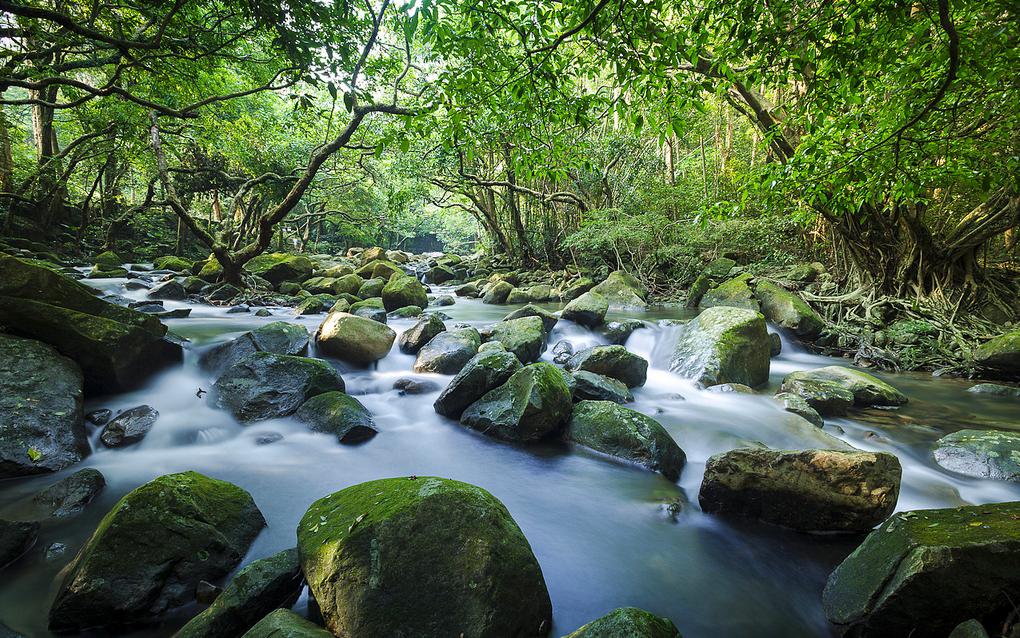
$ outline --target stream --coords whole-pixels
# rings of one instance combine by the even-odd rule
[[[345,446],[288,418],[241,425],[197,389],[211,390],[214,381],[196,367],[201,350],[273,321],[295,321],[314,333],[324,314],[296,318],[288,308],[271,308],[272,317],[226,313],[226,308],[167,301],[166,309],[191,307],[190,318],[165,320],[170,329],[191,341],[183,365],[156,375],[137,391],[87,400],[85,412],[102,407],[116,411],[147,403],[161,413],[155,426],[141,443],[122,449],[104,449],[92,427],[93,455],[58,474],[0,482],[0,518],[16,518],[34,492],[83,467],[97,468],[109,483],[95,502],[76,518],[45,521],[38,544],[0,577],[0,620],[28,636],[48,636],[46,617],[63,569],[120,496],[157,476],[190,469],[237,484],[251,493],[268,521],[244,563],[295,545],[295,527],[309,505],[320,497],[356,483],[397,475],[437,475],[479,485],[503,501],[525,534],[543,570],[553,602],[554,626],[549,636],[561,636],[615,608],[632,605],[672,619],[686,638],[835,636],[821,610],[821,592],[829,572],[862,540],[860,536],[808,535],[753,522],[739,522],[702,514],[696,502],[705,462],[713,454],[757,441],[776,448],[824,447],[818,429],[785,411],[771,397],[785,373],[848,362],[814,355],[784,338],[782,354],[772,360],[770,383],[756,395],[703,391],[666,369],[675,329],[655,322],[692,316],[681,308],[610,314],[606,321],[631,316],[647,322],[626,341],[627,348],[651,361],[646,386],[634,389],[635,403],[627,405],[658,420],[686,452],[688,462],[677,484],[646,470],[560,443],[523,447],[492,440],[434,413],[432,403],[451,377],[410,373],[414,358],[394,348],[374,369],[357,369],[334,360],[348,388],[374,415],[380,434],[362,445]],[[1019,484],[966,478],[939,468],[930,457],[935,439],[962,428],[1020,429],[1020,408],[1014,399],[965,392],[974,382],[916,374],[877,374],[910,397],[901,409],[855,411],[847,418],[827,418],[824,431],[862,449],[893,452],[903,464],[903,480],[897,510],[905,510],[1020,500]],[[480,327],[497,321],[519,306],[482,304],[480,300],[458,298],[455,305],[439,309],[450,317],[446,325],[465,323]],[[552,361],[552,344],[567,338],[578,348],[604,342],[600,335],[563,320],[554,330],[542,360]],[[163,624],[123,635],[168,636],[200,609],[194,605],[176,610]],[[391,386],[404,376],[433,379],[438,388],[423,395],[402,395]],[[109,293],[142,300],[146,291],[125,291],[125,279],[83,280]],[[391,318],[389,324],[398,334],[416,322]],[[281,441],[260,445],[256,440],[270,432],[284,435]],[[559,304],[538,304],[557,311]]]

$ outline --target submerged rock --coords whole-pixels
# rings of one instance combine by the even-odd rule
[[[610,401],[620,404],[632,402],[634,398],[630,391],[624,383],[616,379],[585,370],[578,370],[572,374],[574,385],[572,390],[575,401],[591,400],[598,401]]]
[[[297,599],[304,584],[296,549],[288,549],[266,558],[254,561],[239,571],[208,608],[193,618],[176,633],[173,638],[236,638],[249,630],[261,619],[275,609],[290,607]]]
[[[681,638],[681,634],[672,621],[666,618],[656,616],[644,610],[632,607],[623,607],[615,610],[583,626],[564,638]]]
[[[53,484],[34,495],[32,501],[35,506],[45,511],[46,515],[59,518],[75,515],[84,509],[105,487],[106,483],[105,478],[100,471],[92,468],[84,468]]]
[[[597,292],[589,291],[569,302],[561,312],[561,318],[572,321],[580,325],[592,328],[602,325],[609,308],[609,300]]]
[[[699,501],[704,512],[743,516],[803,531],[834,532],[859,532],[871,529],[894,511],[899,492],[901,473],[900,461],[893,454],[839,450],[811,450],[795,451],[760,448],[739,448],[709,457],[699,495]]]
[[[971,387],[967,391],[973,393],[1007,397],[1020,398],[1020,387],[1009,386],[1005,385],[989,383],[981,383]]]
[[[19,522],[0,520],[0,570],[19,558],[30,550],[37,540],[40,526],[39,522]]]
[[[231,411],[239,421],[248,422],[290,415],[309,399],[324,392],[345,390],[344,382],[339,373],[326,362],[316,359],[260,352],[232,366],[214,383],[216,404]]]
[[[515,355],[523,363],[528,363],[538,360],[546,346],[546,334],[542,318],[537,316],[529,316],[498,322],[492,326],[491,333],[489,340],[501,343],[507,350]]]
[[[294,415],[296,419],[308,425],[312,431],[334,434],[341,443],[359,443],[371,438],[378,432],[374,420],[369,410],[356,399],[342,392],[332,391],[312,397],[301,406]]]
[[[387,311],[393,311],[406,306],[417,306],[423,308],[428,305],[428,297],[425,287],[413,277],[407,276],[399,276],[390,279],[382,290],[382,300]]]
[[[756,312],[732,307],[712,307],[679,328],[670,367],[671,371],[707,386],[723,383],[738,383],[753,387],[767,383],[770,364],[769,343],[764,318]]]
[[[907,397],[890,385],[866,373],[842,366],[828,366],[808,371],[799,371],[791,373],[784,378],[780,390],[800,396],[812,407],[824,416],[845,414],[850,406],[898,406],[907,402]]]
[[[408,354],[417,354],[419,350],[423,347],[434,337],[440,333],[447,330],[446,326],[438,316],[434,315],[427,315],[421,319],[413,326],[401,334],[398,341],[398,346],[401,352]]]
[[[618,270],[611,273],[606,280],[591,288],[591,292],[597,293],[607,300],[611,308],[618,309],[642,309],[647,307],[648,291],[637,278],[623,270]]]
[[[54,631],[75,631],[98,626],[114,626],[152,620],[167,610],[193,601],[198,581],[222,578],[238,564],[265,523],[263,516],[248,493],[237,486],[192,472],[159,477],[125,495],[102,520],[95,532],[65,571],[61,585],[49,614],[49,628]]]
[[[532,442],[554,435],[561,430],[571,412],[571,392],[561,371],[550,363],[533,363],[517,371],[502,385],[488,392],[464,410],[459,420],[462,424],[498,439],[520,442]]]
[[[159,412],[147,405],[142,405],[126,410],[119,414],[105,426],[100,436],[100,440],[108,447],[122,447],[136,443],[142,440],[154,425],[159,416]]]
[[[1020,432],[1010,431],[965,429],[942,437],[935,443],[934,458],[938,464],[948,470],[973,477],[1016,482],[1020,482]]]
[[[525,537],[504,506],[484,489],[456,481],[431,477],[381,479],[353,486],[314,502],[298,525],[298,547],[303,570],[328,628],[337,635],[365,638],[391,638],[395,636],[469,636],[481,638],[536,638],[546,633],[551,622],[551,603],[542,572]]]
[[[397,334],[389,327],[381,323],[345,312],[331,311],[316,333],[316,342],[323,355],[332,356],[354,364],[370,364],[386,356],[389,352]]]
[[[107,302],[97,297],[92,289],[74,280],[35,264],[5,255],[0,255],[0,322],[11,333],[48,343],[78,364],[84,376],[86,392],[95,393],[118,392],[135,387],[164,365],[181,361],[182,351],[180,345],[165,339],[166,328],[153,316]]]
[[[572,355],[566,363],[565,368],[572,372],[582,370],[591,372],[619,380],[629,388],[641,386],[646,382],[648,362],[641,357],[626,350],[623,346],[615,345],[608,346],[596,346],[582,350]]]
[[[296,614],[288,609],[279,609],[267,615],[250,629],[242,638],[335,638],[333,634]]]
[[[757,282],[755,288],[755,295],[761,305],[761,311],[768,321],[779,326],[790,330],[799,337],[812,340],[820,335],[824,327],[824,320],[797,294],[786,290],[771,282],[762,280]]]
[[[823,593],[823,607],[828,619],[850,635],[863,638],[895,636],[946,636],[961,622],[973,618],[998,625],[1013,610],[1020,592],[1020,501],[954,508],[898,512],[867,536],[863,543],[831,573]]]
[[[56,471],[82,460],[90,451],[82,415],[83,378],[79,367],[50,346],[37,341],[0,334],[0,479]]]
[[[439,396],[433,404],[436,412],[450,418],[459,419],[464,410],[488,392],[504,384],[516,372],[522,368],[522,364],[516,356],[509,352],[496,350],[480,352],[465,364]]]
[[[609,455],[637,463],[662,474],[670,480],[677,480],[686,461],[685,453],[658,422],[641,413],[621,406],[611,401],[581,401],[575,405],[567,430],[567,440]]]
[[[217,345],[204,353],[201,359],[202,367],[216,375],[232,365],[250,357],[258,352],[265,352],[284,355],[303,356],[308,352],[309,338],[307,330],[299,325],[282,321],[276,321],[250,331],[228,342]]]
[[[440,332],[418,351],[416,360],[413,367],[414,372],[420,373],[429,372],[441,374],[455,374],[461,370],[471,358],[475,356],[481,343],[481,338],[477,330],[473,328],[463,328]]]

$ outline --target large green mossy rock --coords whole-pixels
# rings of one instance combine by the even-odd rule
[[[381,278],[373,278],[365,281],[355,293],[359,298],[366,299],[376,297],[381,297],[385,286],[387,282]]]
[[[357,269],[355,273],[364,279],[381,278],[388,281],[395,275],[402,276],[406,274],[397,264],[385,259],[376,259],[368,262]]]
[[[607,346],[596,346],[582,350],[571,356],[565,364],[565,368],[570,372],[583,370],[609,377],[620,381],[630,388],[644,385],[647,377],[648,362],[641,357],[628,351],[623,345],[609,345]]]
[[[345,312],[331,311],[316,333],[316,341],[319,351],[324,355],[338,358],[348,362],[363,365],[372,363],[386,356],[389,353],[397,334],[385,324]]]
[[[999,430],[984,430],[964,429],[945,436],[936,442],[933,456],[939,465],[951,471],[973,477],[1016,482],[1020,483],[1020,432]]]
[[[567,304],[561,312],[561,318],[572,321],[580,325],[591,328],[601,326],[609,309],[609,302],[608,298],[594,291],[590,291],[581,295]]]
[[[355,398],[338,391],[331,391],[312,397],[301,406],[294,415],[296,419],[308,425],[312,431],[334,434],[340,442],[349,444],[362,442],[371,438],[377,433],[375,422],[369,410]]]
[[[1015,330],[999,336],[983,344],[974,350],[973,355],[975,362],[984,367],[993,369],[1014,376],[1020,376],[1020,330]]]
[[[566,285],[560,293],[559,298],[564,302],[569,302],[587,292],[595,286],[594,281],[587,277],[582,277],[576,281]]]
[[[454,375],[461,371],[468,361],[477,354],[482,339],[475,328],[461,328],[461,329],[442,331],[429,341],[418,351],[413,370],[419,373],[432,373]]]
[[[250,495],[237,486],[192,472],[161,476],[125,495],[102,520],[92,536],[67,568],[49,615],[49,629],[56,631],[76,631],[92,627],[121,625],[152,620],[167,610],[193,601],[199,580],[213,581],[226,575],[241,561],[251,543],[265,525],[265,520]]]
[[[382,289],[382,298],[386,311],[391,312],[406,306],[418,306],[423,308],[428,305],[428,299],[427,292],[422,284],[413,277],[409,276],[391,278]]]
[[[573,396],[576,401],[588,400],[601,401],[610,401],[620,404],[632,402],[634,398],[627,386],[622,382],[613,378],[585,370],[576,370],[571,375],[573,382]]]
[[[686,461],[684,452],[664,428],[655,420],[639,412],[629,409],[610,401],[581,401],[574,406],[565,437],[570,441],[608,455],[637,463],[661,474],[671,480],[677,480]]]
[[[702,297],[699,303],[700,308],[725,307],[733,307],[747,310],[758,311],[760,306],[748,284],[752,276],[745,274],[729,280],[707,291]]]
[[[849,636],[870,637],[947,636],[960,622],[973,618],[988,626],[999,626],[1020,597],[1020,501],[954,508],[898,512],[866,537],[863,543],[832,572],[823,593],[823,606],[827,617]]]
[[[512,353],[496,350],[481,351],[466,363],[441,393],[434,403],[434,408],[437,413],[458,420],[465,409],[490,391],[504,384],[516,372],[522,368],[520,360]]]
[[[113,251],[105,251],[98,254],[93,260],[93,264],[107,270],[115,268],[119,268],[126,262],[123,258]]]
[[[279,609],[266,616],[250,629],[242,638],[336,638],[331,633],[289,610],[285,609]]]
[[[213,347],[202,355],[201,364],[203,368],[217,375],[232,365],[250,357],[259,352],[296,356],[303,356],[308,352],[309,338],[307,330],[301,325],[281,321],[277,321],[259,327],[232,340]]]
[[[194,265],[194,262],[175,256],[164,256],[154,259],[153,265],[156,270],[167,270],[180,273],[190,273]]]
[[[755,287],[755,295],[761,306],[761,311],[768,321],[780,327],[790,330],[799,337],[812,340],[820,335],[824,327],[824,321],[798,294],[788,291],[769,281],[759,281]]]
[[[516,372],[502,385],[488,392],[462,412],[460,423],[490,436],[503,440],[519,442],[530,442],[540,440],[559,433],[570,415],[572,402],[571,397],[572,393],[559,369],[549,363],[533,363]]]
[[[462,482],[432,477],[411,477],[377,480],[350,487],[314,502],[298,525],[297,536],[302,568],[326,625],[335,635],[362,638],[392,638],[396,636],[470,636],[474,638],[535,638],[545,635],[551,622],[551,602],[540,567],[524,535],[503,505],[485,490]]]
[[[539,317],[542,321],[546,334],[550,333],[558,322],[558,317],[553,313],[532,304],[529,304],[508,314],[504,317],[504,321],[508,321],[528,317]]]
[[[581,627],[563,638],[682,638],[679,631],[672,621],[666,618],[656,616],[644,610],[632,607],[626,607],[617,609]]]
[[[861,407],[895,407],[907,402],[908,398],[892,386],[869,374],[842,366],[828,366],[812,370],[792,372],[783,379],[780,390],[800,396],[821,415],[843,415],[852,404]]]
[[[610,307],[616,309],[642,309],[647,307],[648,291],[637,278],[623,270],[618,270],[613,272],[602,282],[591,288],[591,292],[595,293],[607,300]]]
[[[210,257],[203,261],[196,262],[191,271],[199,278],[210,283],[218,281],[223,273],[223,269],[221,265],[215,257],[210,254]]]
[[[0,323],[8,332],[50,344],[81,367],[87,393],[116,392],[136,387],[152,373],[171,363],[179,362],[182,357],[181,346],[165,339],[166,329],[156,317],[98,299],[94,290],[76,281],[53,271],[13,257],[0,255]]]
[[[80,369],[73,361],[61,355],[52,346],[33,340],[0,334],[0,479],[57,471],[83,459],[90,451],[83,420],[83,377]]]
[[[506,303],[508,298],[514,287],[512,284],[506,281],[497,281],[486,287],[482,299],[483,303],[490,304],[502,304]]]
[[[265,279],[277,287],[284,282],[303,282],[311,276],[314,266],[310,259],[302,255],[293,255],[285,253],[269,253],[256,256],[245,264],[245,269],[249,272]]]
[[[507,350],[515,355],[523,364],[537,361],[546,347],[546,333],[542,318],[537,316],[528,316],[499,322],[492,326],[489,340],[501,343]]]
[[[210,606],[192,619],[174,634],[173,638],[236,638],[249,630],[265,616],[274,610],[283,607],[290,607],[297,599],[303,586],[303,578],[296,548],[292,548],[263,559],[254,561],[239,571]]]
[[[320,394],[333,391],[344,391],[345,385],[339,373],[325,361],[310,358],[259,352],[228,368],[214,385],[215,404],[230,411],[239,421],[248,422],[291,415],[309,399]]]
[[[670,368],[674,372],[708,386],[726,383],[737,383],[753,387],[767,383],[770,364],[770,345],[764,317],[755,311],[731,307],[714,307],[706,310],[694,319],[679,327]]]
[[[896,456],[886,453],[834,450],[774,450],[763,448],[739,448],[709,457],[699,495],[700,506],[707,512],[752,518],[798,530],[820,532],[860,532],[869,530],[892,513],[897,502],[901,478],[901,466]]]

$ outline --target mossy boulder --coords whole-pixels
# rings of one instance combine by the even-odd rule
[[[223,273],[223,269],[221,265],[215,257],[210,255],[207,259],[195,262],[192,268],[192,273],[202,280],[212,283],[219,280]]]
[[[247,422],[287,416],[293,413],[306,401],[312,397],[330,391],[345,391],[344,382],[339,373],[325,361],[310,358],[259,352],[227,368],[214,385],[215,402],[220,407],[228,409],[239,421]]]
[[[824,327],[824,320],[797,294],[786,290],[771,282],[762,280],[757,282],[755,289],[755,295],[760,303],[761,311],[768,321],[780,327],[788,329],[799,337],[810,340],[817,338],[821,333]]]
[[[296,293],[295,285],[313,294],[325,294],[334,293],[337,278],[317,276],[306,280],[299,285],[294,282],[284,282],[279,285],[279,292],[286,294],[292,294]]]
[[[250,629],[242,638],[335,638],[333,634],[293,612],[288,609],[279,609],[267,615]]]
[[[355,273],[365,279],[377,278],[381,278],[388,281],[395,275],[404,276],[406,273],[396,264],[390,261],[383,259],[378,259],[369,262],[357,269]]]
[[[737,264],[735,260],[727,257],[720,257],[708,263],[702,272],[707,276],[711,278],[723,278],[727,276]]]
[[[583,277],[565,286],[560,293],[559,298],[564,302],[569,302],[587,292],[595,286],[594,281],[587,277]]]
[[[59,354],[53,347],[38,341],[0,334],[0,479],[57,471],[83,459],[90,450],[83,419],[83,376],[78,364]]]
[[[356,295],[365,281],[356,274],[350,273],[339,277],[334,280],[332,287],[332,293],[339,295]]]
[[[733,307],[758,312],[759,304],[749,286],[751,275],[745,274],[733,278],[706,292],[702,297],[699,304],[700,308],[727,307]]]
[[[616,379],[585,370],[578,370],[571,373],[574,382],[573,391],[573,397],[575,401],[591,400],[596,401],[610,401],[620,404],[632,402],[634,398],[626,384]]]
[[[93,260],[93,264],[100,267],[105,270],[120,268],[126,261],[119,255],[112,251],[105,251],[98,254]]]
[[[277,321],[261,326],[230,341],[217,345],[204,352],[200,359],[201,366],[206,370],[216,375],[232,365],[250,357],[259,352],[265,352],[284,355],[303,356],[308,352],[309,338],[308,332],[303,326],[289,322]]]
[[[441,284],[458,278],[457,277],[456,272],[448,266],[442,265],[436,265],[429,270],[426,274],[426,280],[430,283]]]
[[[360,298],[365,299],[382,296],[383,290],[387,282],[381,278],[373,278],[364,281],[360,288],[354,293]]]
[[[166,611],[194,600],[196,587],[201,580],[213,581],[226,575],[241,561],[251,543],[265,525],[264,518],[250,495],[238,486],[191,472],[161,476],[125,495],[102,520],[90,539],[66,569],[58,592],[49,613],[49,628],[54,631],[75,631],[98,626],[114,626],[150,621]]]
[[[571,392],[561,371],[552,364],[544,363],[532,363],[517,371],[502,385],[488,392],[464,410],[459,420],[462,424],[498,439],[519,442],[532,442],[558,434],[566,423],[571,411]]]
[[[628,388],[644,385],[647,377],[648,362],[641,357],[628,351],[625,347],[617,345],[589,347],[574,354],[567,360],[565,367],[569,372],[584,370],[622,381]]]
[[[488,349],[480,352],[468,361],[440,394],[434,403],[434,408],[437,413],[458,420],[465,409],[488,392],[504,384],[516,372],[522,368],[520,360],[513,354],[504,350],[494,350]]]
[[[86,277],[89,279],[100,279],[123,278],[128,277],[128,271],[123,268],[110,268],[97,265],[87,273]]]
[[[154,268],[158,270],[167,270],[180,273],[190,273],[195,262],[175,256],[164,256],[154,259],[153,264]]]
[[[707,386],[723,383],[738,383],[753,387],[767,383],[770,364],[770,346],[764,317],[755,311],[731,307],[714,307],[706,310],[697,317],[678,328],[677,339],[670,365],[671,371]]]
[[[632,607],[623,607],[615,610],[581,627],[563,638],[682,638],[676,626],[668,618],[658,617],[644,610]]]
[[[641,413],[624,407],[613,401],[580,401],[574,407],[566,433],[567,440],[605,454],[639,464],[659,473],[671,480],[677,480],[686,461],[684,452],[664,428],[656,421]]]
[[[238,572],[210,606],[193,618],[174,634],[173,638],[235,638],[245,633],[269,613],[276,609],[290,607],[297,599],[304,584],[296,547],[250,563]]]
[[[384,306],[382,298],[378,297],[373,297],[353,303],[350,307],[349,312],[354,315],[375,321],[383,324],[387,323],[387,312]]]
[[[11,333],[48,343],[78,364],[84,376],[86,392],[95,394],[121,391],[135,387],[161,368],[181,360],[182,352],[180,345],[165,339],[166,327],[154,316],[107,302],[97,297],[94,290],[74,280],[50,270],[10,256],[0,255],[0,323]]]
[[[405,306],[394,311],[387,313],[388,318],[395,319],[404,319],[420,317],[424,311],[423,307],[413,306]]]
[[[323,313],[330,308],[333,302],[327,302],[322,298],[318,296],[308,296],[295,306],[292,313],[297,316],[305,316]]]
[[[611,345],[624,345],[633,332],[639,329],[645,328],[646,324],[642,321],[637,319],[626,319],[618,321],[613,321],[606,324],[601,328],[600,332]]]
[[[249,272],[265,279],[277,287],[284,282],[303,282],[311,276],[314,266],[310,259],[302,255],[293,255],[285,253],[264,253],[253,258],[245,264],[245,269]]]
[[[999,430],[984,430],[964,429],[942,437],[935,443],[934,458],[939,465],[951,471],[973,477],[1008,481],[1020,483],[1020,432]]]
[[[487,286],[482,296],[483,303],[490,304],[505,304],[511,292],[515,288],[512,284],[506,281],[498,281]]]
[[[545,635],[551,622],[551,603],[542,573],[528,542],[504,506],[485,489],[435,476],[376,480],[346,488],[313,503],[298,525],[298,546],[302,567],[327,628],[337,635],[364,638],[391,638],[395,636],[469,636],[479,638],[535,638]]]
[[[611,308],[618,309],[643,309],[647,306],[648,291],[637,278],[623,270],[618,270],[613,272],[602,282],[591,288],[591,292],[597,293],[607,300]]]
[[[413,370],[419,373],[428,372],[452,375],[458,373],[472,357],[476,355],[482,339],[475,328],[462,328],[441,332],[431,339],[418,351]]]
[[[416,354],[430,341],[437,335],[447,330],[446,326],[437,315],[431,314],[422,318],[413,326],[401,334],[398,341],[399,350],[407,354]]]
[[[781,391],[797,395],[803,398],[823,416],[845,414],[848,408],[854,405],[861,407],[894,407],[907,403],[907,397],[892,386],[869,374],[842,366],[828,366],[812,370],[791,372],[782,380]]]
[[[397,334],[389,327],[381,323],[345,312],[331,311],[316,333],[316,342],[320,352],[325,355],[335,357],[351,363],[360,364],[370,364],[386,356],[389,352]]]
[[[685,303],[685,307],[690,308],[698,308],[702,299],[711,287],[711,279],[706,275],[702,274],[697,277],[690,286]]]
[[[455,295],[459,297],[476,298],[480,295],[480,289],[477,283],[471,282],[457,287],[454,290]]]
[[[899,512],[869,534],[861,545],[831,573],[823,593],[823,608],[828,619],[848,635],[864,638],[895,636],[946,636],[961,622],[974,618],[989,626],[1000,626],[1020,598],[1020,501],[953,508]]]
[[[699,502],[705,512],[752,518],[798,530],[818,532],[866,532],[894,512],[900,488],[901,468],[898,458],[890,453],[834,450],[809,450],[795,451],[758,448],[739,448],[709,457],[699,493]]]
[[[538,360],[546,348],[546,334],[542,317],[528,316],[499,322],[492,326],[489,340],[501,343],[507,350],[515,355],[523,363],[528,363]]]
[[[1012,376],[1020,376],[1020,330],[1013,330],[988,341],[974,350],[973,355],[974,360],[978,365],[1008,374]]]
[[[801,396],[787,392],[778,392],[774,398],[782,404],[785,411],[798,415],[807,420],[818,427],[824,427],[824,420],[817,410],[813,407]]]
[[[561,313],[561,318],[572,321],[586,327],[593,328],[602,325],[609,308],[609,300],[604,296],[596,292],[590,291],[581,295],[566,305]]]
[[[390,279],[382,289],[382,297],[384,305],[387,311],[393,311],[406,306],[418,306],[423,308],[428,305],[428,296],[424,286],[412,276],[402,276]]]
[[[533,300],[527,290],[528,289],[517,288],[513,288],[507,296],[505,303],[513,305],[518,304],[525,304],[529,303]]]
[[[295,418],[309,426],[312,431],[334,434],[340,442],[350,444],[363,442],[373,437],[378,432],[374,420],[368,409],[355,398],[340,391],[331,391],[314,396],[305,402],[295,413]]]
[[[504,317],[504,321],[509,321],[526,317],[537,317],[541,318],[546,334],[550,334],[558,321],[558,317],[553,313],[532,304],[529,304],[508,314]]]

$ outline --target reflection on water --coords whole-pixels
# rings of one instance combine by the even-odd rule
[[[833,436],[858,448],[895,452],[905,468],[899,510],[1019,499],[1020,486],[955,476],[937,467],[930,458],[931,443],[943,434],[967,427],[1019,427],[1015,400],[965,393],[970,383],[918,374],[880,375],[909,395],[910,403],[896,411],[871,410],[828,421],[823,431],[784,411],[769,397],[787,372],[843,362],[806,353],[786,339],[783,354],[773,361],[770,387],[759,395],[705,393],[664,369],[675,328],[657,326],[653,319],[688,317],[684,309],[614,315],[644,318],[648,326],[633,333],[626,347],[652,361],[646,386],[636,389],[633,407],[661,421],[685,451],[689,462],[676,485],[658,475],[558,443],[525,448],[493,441],[435,414],[431,405],[438,393],[401,396],[392,383],[409,374],[414,358],[395,349],[373,369],[357,369],[335,362],[349,388],[373,413],[381,433],[362,446],[341,446],[329,435],[315,434],[288,418],[242,426],[197,391],[210,389],[213,381],[196,368],[197,351],[274,320],[287,319],[314,331],[323,316],[295,317],[286,309],[274,307],[272,317],[225,313],[225,309],[167,301],[166,308],[192,307],[191,318],[166,322],[193,345],[182,367],[162,373],[138,391],[90,401],[86,408],[122,409],[145,403],[161,412],[157,424],[140,444],[121,450],[97,449],[85,462],[58,475],[5,482],[0,490],[0,516],[11,518],[24,511],[24,497],[82,466],[100,469],[110,485],[95,503],[76,519],[45,524],[38,547],[4,573],[0,585],[0,620],[30,636],[45,636],[45,617],[63,566],[83,544],[103,514],[126,492],[162,473],[193,470],[236,483],[252,493],[270,525],[253,544],[249,561],[295,545],[295,526],[309,504],[327,493],[367,480],[409,474],[445,476],[483,486],[505,503],[535,549],[553,598],[555,622],[551,636],[559,636],[616,607],[632,604],[673,619],[686,637],[831,635],[820,607],[820,593],[829,572],[860,539],[807,535],[751,523],[734,523],[701,514],[696,495],[708,456],[757,441],[780,449],[834,445]],[[479,327],[498,320],[514,308],[459,299],[455,306],[442,308],[450,325],[463,322]],[[562,321],[550,336],[550,345],[567,338],[579,348],[606,341],[598,334]],[[197,610],[186,607],[157,627],[136,631],[139,636],[168,635]],[[106,291],[140,300],[145,291],[125,291],[120,279],[88,282]],[[56,541],[67,544],[67,552],[46,562],[44,549]],[[272,432],[284,436],[279,442],[259,446],[257,439]],[[398,333],[412,326],[412,319],[389,323]],[[412,375],[435,380],[441,390],[450,378],[439,375]],[[666,503],[680,503],[678,515],[667,513]]]

